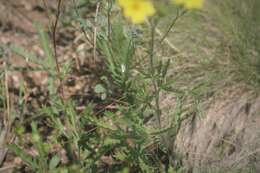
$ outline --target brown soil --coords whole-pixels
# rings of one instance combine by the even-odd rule
[[[48,73],[45,71],[34,71],[29,69],[37,66],[37,65],[14,53],[10,48],[11,45],[22,47],[28,52],[32,52],[40,58],[44,58],[44,52],[40,45],[36,28],[33,23],[38,22],[51,37],[51,32],[49,31],[50,25],[55,19],[55,16],[57,1],[49,0],[45,0],[47,7],[44,5],[42,0],[0,0],[0,46],[3,47],[3,59],[0,54],[0,68],[3,68],[5,63],[12,68],[22,68],[25,70],[13,70],[7,71],[9,92],[11,107],[12,109],[16,110],[19,90],[21,86],[25,87],[25,91],[24,98],[27,106],[20,113],[18,110],[19,118],[27,118],[25,116],[32,116],[37,108],[47,101],[47,91]],[[76,23],[75,26],[69,25],[65,27],[59,23],[57,31],[57,53],[59,64],[62,65],[68,61],[72,63],[72,70],[70,75],[65,80],[63,84],[63,91],[65,99],[68,98],[73,98],[77,99],[78,109],[82,110],[88,101],[92,100],[95,96],[94,90],[93,88],[98,78],[94,72],[93,68],[94,64],[92,60],[92,46],[86,40]],[[13,135],[3,123],[4,116],[0,111],[0,172],[5,173],[10,172],[16,165],[21,163],[20,159],[15,157],[7,152],[4,148],[5,144],[12,143],[13,139]],[[63,1],[64,4],[71,1]]]
[[[55,19],[55,12],[57,4],[57,1],[45,0],[47,7],[44,5],[42,0],[23,0],[19,1],[15,0],[7,0],[9,1],[2,0],[0,3],[0,9],[5,9],[0,11],[0,22],[1,26],[0,31],[0,43],[7,48],[5,53],[7,63],[13,67],[36,67],[36,65],[26,60],[26,58],[19,56],[10,50],[8,49],[10,45],[18,46],[23,48],[27,51],[35,54],[40,58],[44,58],[44,53],[39,42],[37,31],[33,23],[38,22],[46,32],[50,33],[50,43],[52,44],[52,35],[49,30]],[[79,31],[80,29],[72,26],[60,27],[58,25],[56,41],[57,39],[57,54],[60,65],[69,61],[71,61],[73,66],[73,76],[70,76],[69,79],[77,82],[71,86],[65,86],[65,94],[67,98],[74,94],[79,90],[84,90],[82,87],[87,87],[91,85],[91,83],[88,79],[91,75],[92,59],[92,47],[89,43],[85,41],[83,34]],[[14,89],[18,89],[25,81],[31,88],[38,87],[44,90],[47,84],[48,77],[46,72],[42,71],[35,72],[30,70],[24,72],[16,71],[9,72],[9,86]],[[67,3],[70,1],[64,1],[64,4]],[[28,83],[33,83],[33,87]],[[85,88],[85,91],[89,89]]]

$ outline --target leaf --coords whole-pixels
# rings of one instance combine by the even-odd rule
[[[57,155],[55,155],[55,157],[54,155],[50,161],[49,165],[49,169],[51,170],[57,167],[60,162],[61,158]]]
[[[109,137],[104,140],[104,144],[105,146],[110,145],[115,145],[120,143],[121,141],[117,139],[113,139]]]
[[[14,144],[10,144],[9,146],[8,144],[8,148],[12,151],[18,156],[22,159],[22,161],[26,163],[31,166],[35,171],[37,167],[37,166],[36,162],[32,159],[34,158],[32,157],[26,153],[20,148],[16,145]]]
[[[44,62],[47,67],[51,69],[49,70],[53,70],[54,73],[55,71],[55,64],[56,64],[53,54],[52,50],[50,46],[51,45],[49,36],[47,34],[42,28],[39,24],[37,24],[35,25],[37,29],[40,42],[41,45],[44,51],[46,58]]]
[[[138,159],[139,161],[139,165],[143,172],[153,172],[152,169],[152,167],[151,167],[145,163],[146,162],[142,159],[140,158]]]
[[[162,71],[162,78],[164,78],[167,74],[170,64],[170,59],[168,59],[166,63],[164,65]]]
[[[100,120],[95,117],[89,116],[87,116],[87,119],[96,125],[102,128],[111,130],[113,130],[111,131],[116,130],[116,128],[109,124],[111,123]]]
[[[117,153],[113,156],[118,160],[121,161],[125,161],[127,157],[126,153],[123,152],[125,151],[120,151],[116,152]]]
[[[169,170],[168,168],[168,173],[176,173],[172,166],[170,166]]]
[[[97,84],[94,89],[94,91],[98,94],[107,92],[106,91],[106,89],[102,86],[104,85],[98,84]]]
[[[129,173],[129,167],[128,169],[127,167],[123,169],[122,172],[123,173]]]
[[[37,59],[37,56],[34,54],[29,52],[22,47],[15,45],[11,45],[10,48],[12,51],[18,55],[23,56],[21,57],[25,58],[26,61],[30,61],[34,63],[42,65],[41,64],[41,60],[40,62],[38,57]]]

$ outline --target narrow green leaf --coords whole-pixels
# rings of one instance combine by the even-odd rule
[[[36,26],[38,33],[40,43],[44,51],[46,57],[44,58],[46,58],[44,62],[46,66],[48,66],[51,70],[55,71],[55,61],[51,47],[50,39],[46,32],[44,32],[43,28],[38,24],[34,25]]]
[[[19,55],[25,59],[26,61],[30,61],[34,63],[39,64],[41,65],[42,63],[39,58],[36,58],[38,57],[34,54],[30,52],[29,52],[22,47],[15,45],[11,45],[10,48],[12,51],[18,55]]]
[[[34,158],[23,151],[23,150],[16,145],[15,144],[11,144],[7,146],[9,147],[8,148],[18,156],[22,159],[22,161],[29,165],[35,170],[36,170],[37,166],[37,165],[33,159]]]
[[[51,170],[57,167],[60,162],[61,158],[57,155],[55,155],[55,157],[54,155],[50,161],[49,165],[49,169]]]

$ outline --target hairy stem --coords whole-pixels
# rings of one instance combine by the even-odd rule
[[[183,10],[182,12],[178,12],[180,11],[178,10],[176,15],[173,19],[167,30],[164,34],[160,40],[160,44],[165,40],[169,33],[172,29],[180,17],[182,17],[185,13],[186,15],[187,10]]]
[[[155,39],[156,25],[155,21],[152,21],[151,24],[151,33],[150,50],[149,58],[150,62],[150,69],[152,77],[152,82],[153,90],[155,98],[155,112],[157,120],[159,130],[160,128],[161,130],[161,111],[159,101],[159,96],[160,92],[158,87],[158,83],[155,74],[155,66],[154,57],[155,43]]]

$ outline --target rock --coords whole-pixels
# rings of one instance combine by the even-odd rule
[[[252,170],[259,172],[260,153],[260,131],[259,127],[260,119],[260,99],[259,66],[259,47],[257,46],[260,41],[258,36],[259,23],[257,15],[260,9],[259,1],[255,0],[244,1],[234,0],[227,1],[210,0],[206,1],[205,8],[201,11],[190,12],[178,21],[174,29],[170,34],[169,39],[181,52],[176,55],[169,55],[173,60],[169,73],[169,78],[176,80],[172,87],[175,92],[162,94],[160,103],[163,109],[162,120],[164,128],[170,127],[172,123],[175,127],[167,133],[165,143],[172,155],[174,167],[178,160],[185,167],[187,171],[194,173],[209,172],[223,172],[239,170],[245,172]],[[176,123],[181,120],[180,124]]]

